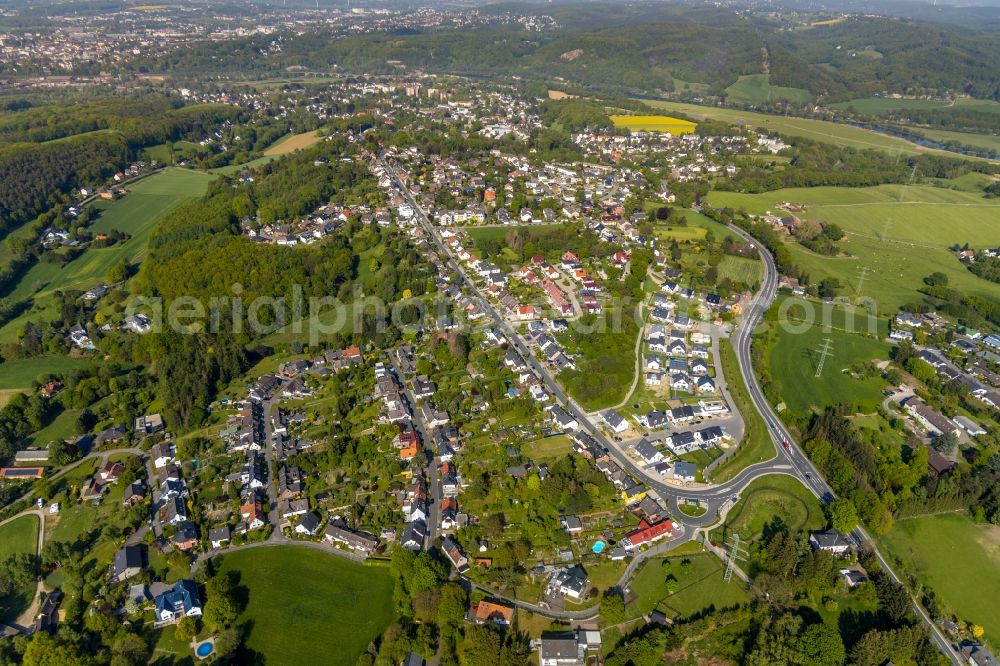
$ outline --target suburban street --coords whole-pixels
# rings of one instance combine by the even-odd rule
[[[753,331],[776,297],[778,274],[774,259],[766,249],[758,248],[764,267],[764,281],[751,302],[731,339],[750,398],[767,425],[776,453],[773,458],[747,467],[732,479],[723,483],[690,488],[668,484],[636,465],[626,452],[623,444],[612,441],[591,421],[586,412],[569,397],[548,371],[534,356],[520,337],[473,283],[445,245],[437,231],[408,189],[382,159],[382,163],[413,210],[417,220],[457,278],[460,286],[466,287],[531,368],[558,404],[564,407],[580,424],[580,430],[591,436],[615,458],[619,465],[652,488],[665,501],[676,520],[690,528],[706,528],[716,523],[720,510],[728,500],[735,501],[741,491],[755,479],[772,474],[784,474],[797,478],[826,505],[836,496],[770,406],[753,372],[750,351]],[[962,663],[960,656],[916,601],[911,597],[916,613],[929,628],[941,651],[957,664]],[[850,535],[857,545],[864,544],[873,551],[885,570],[900,581],[865,530],[860,526]],[[696,519],[680,512],[679,504],[682,499],[698,501],[707,511]],[[741,229],[731,226],[732,230],[753,247],[758,247],[757,241]]]

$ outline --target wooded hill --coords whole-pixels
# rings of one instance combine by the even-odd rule
[[[770,85],[802,89],[829,102],[885,92],[963,91],[975,97],[996,99],[1000,91],[1000,35],[955,26],[881,17],[860,17],[808,29],[786,30],[764,19],[748,18],[716,9],[655,5],[615,6],[572,4],[545,8],[563,27],[547,33],[530,33],[506,26],[393,34],[375,34],[331,40],[327,34],[285,35],[281,52],[260,56],[273,36],[248,38],[219,44],[198,44],[153,60],[138,60],[129,66],[146,71],[182,73],[237,72],[264,75],[295,65],[323,71],[335,64],[346,71],[390,72],[392,60],[429,71],[490,76],[515,75],[534,80],[560,78],[570,83],[604,91],[648,93],[673,91],[676,80],[707,85],[710,93],[720,95],[742,75],[770,73]],[[539,9],[505,4],[498,9],[532,11]],[[872,57],[853,55],[862,50]]]

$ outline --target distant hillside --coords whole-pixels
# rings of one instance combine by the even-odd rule
[[[273,72],[295,65],[324,71],[335,65],[346,71],[393,72],[392,61],[429,71],[489,76],[514,75],[532,79],[559,79],[582,86],[614,92],[660,93],[672,91],[675,79],[708,86],[709,93],[720,96],[742,76],[769,75],[769,85],[783,92],[780,98],[804,101],[794,88],[831,102],[887,92],[909,93],[963,91],[977,98],[994,99],[1000,96],[1000,35],[953,26],[879,17],[854,18],[806,29],[791,29],[762,18],[754,20],[716,8],[685,8],[674,5],[618,5],[588,4],[544,6],[563,26],[558,30],[541,34],[505,27],[433,31],[406,35],[383,34],[334,39],[314,33],[284,37],[281,52],[261,56],[272,35],[216,44],[200,44],[153,61],[143,61],[133,64],[148,71],[186,73],[227,71],[248,74]]]

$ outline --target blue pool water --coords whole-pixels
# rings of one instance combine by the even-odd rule
[[[214,650],[214,645],[210,642],[205,642],[196,647],[196,652],[197,656],[202,657],[206,657],[210,655]]]
[[[604,549],[606,544],[602,541],[596,541],[592,547],[592,551],[596,554],[600,554]]]

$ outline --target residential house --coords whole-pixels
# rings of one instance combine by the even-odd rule
[[[478,624],[484,624],[488,622],[494,622],[502,626],[509,626],[513,619],[514,611],[514,607],[502,601],[496,601],[483,599],[471,608],[471,619]]]
[[[832,553],[836,556],[843,556],[850,548],[850,541],[841,533],[831,528],[825,531],[811,533],[809,537],[809,543],[814,550],[819,550]]]
[[[144,546],[136,545],[138,546],[125,546],[118,551],[115,555],[111,570],[111,574],[113,582],[121,582],[140,573],[146,565],[146,554]]]
[[[157,624],[174,623],[185,617],[197,617],[202,615],[202,607],[197,587],[193,581],[185,579],[177,582],[174,586],[154,598],[155,615]]]
[[[208,538],[212,548],[217,549],[229,543],[231,539],[231,533],[229,525],[222,525],[222,526],[210,528],[208,532]]]

